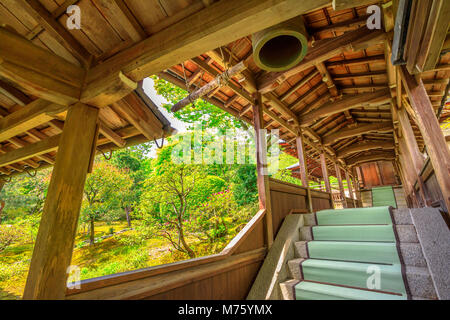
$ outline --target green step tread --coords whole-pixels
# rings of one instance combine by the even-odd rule
[[[386,224],[388,225],[350,225],[328,226],[313,226],[312,229],[313,240],[340,241],[364,241],[387,242],[395,242],[396,240],[394,232],[393,225]]]
[[[363,224],[392,224],[392,219],[388,205],[384,207],[358,208],[345,209],[337,210],[324,210],[316,212],[317,224],[320,225],[341,225],[352,224],[356,225]]]
[[[379,273],[379,280],[380,287],[376,289],[388,292],[406,294],[406,290],[403,281],[401,265],[399,264],[388,265],[369,263],[350,262],[313,259],[307,259],[302,262],[301,267],[304,280],[315,281],[348,286],[365,289],[372,289],[368,287],[368,279]]]
[[[407,295],[396,295],[385,293],[358,289],[338,286],[328,284],[324,284],[305,281],[302,281],[295,286],[295,295],[297,300],[407,300]]]
[[[306,245],[308,249],[309,258],[316,259],[321,259],[347,261],[352,261],[376,263],[396,264],[400,263],[396,244],[392,242],[362,242],[340,241],[308,241]]]
[[[387,186],[385,187],[378,187],[372,188],[372,205],[373,207],[386,206],[391,206],[395,208],[397,208],[397,206],[394,191],[392,187],[391,186]]]

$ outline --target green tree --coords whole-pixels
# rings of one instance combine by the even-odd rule
[[[197,125],[201,124],[204,128],[216,128],[223,131],[229,128],[242,128],[244,123],[240,120],[212,104],[200,99],[173,114],[174,117],[186,123],[193,125]],[[162,106],[170,111],[171,106],[184,98],[188,95],[188,92],[162,79],[153,76],[154,82],[154,87],[158,94],[164,97],[169,103]]]
[[[240,205],[244,205],[256,202],[258,197],[257,183],[256,166],[254,165],[239,165],[235,173],[233,181],[233,192],[236,202]]]
[[[9,220],[13,220],[16,218],[22,219],[34,215],[39,215],[42,211],[46,196],[51,174],[51,169],[45,169],[37,172],[35,176],[24,174],[13,177],[10,182],[6,182],[3,188],[0,196],[1,200],[5,202],[5,206],[2,212],[2,221]]]
[[[190,209],[195,199],[192,192],[201,178],[201,172],[200,167],[195,165],[174,164],[167,161],[162,163],[145,183],[146,190],[141,203],[141,208],[144,212],[148,213],[153,223],[162,237],[169,241],[175,249],[186,254],[191,258],[195,257],[195,253],[187,242],[186,237],[186,228],[188,224]]]
[[[126,171],[118,168],[104,161],[100,161],[94,165],[93,172],[87,176],[84,192],[84,199],[81,212],[81,220],[90,224],[90,243],[93,244],[95,239],[95,221],[102,219],[111,220],[117,217],[117,213],[121,203],[121,199],[129,193],[133,182]]]
[[[132,214],[139,203],[143,190],[143,183],[149,174],[151,158],[150,160],[147,156],[151,147],[150,143],[144,143],[144,144],[123,149],[114,152],[111,162],[113,164],[118,168],[126,170],[133,181],[132,187],[121,199],[121,206],[125,213],[128,226],[131,227]]]

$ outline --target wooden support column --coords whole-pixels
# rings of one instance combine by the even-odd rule
[[[98,109],[78,103],[69,108],[62,135],[60,139],[58,151],[45,203],[38,233],[33,253],[23,298],[28,299],[65,299],[67,269],[70,265],[85,181],[91,157],[97,125]]]
[[[320,155],[320,157],[322,173],[325,185],[326,192],[330,193],[331,195],[331,188],[328,173],[326,162],[325,154],[322,152]]]
[[[415,136],[409,120],[407,112],[405,108],[397,108],[397,114],[401,129],[402,135],[405,141],[406,145],[411,157],[412,162],[411,163],[418,174],[423,168],[424,163],[424,159],[419,150]]]
[[[356,167],[353,167],[353,186],[355,191],[355,195],[357,202],[357,206],[361,200],[360,186],[359,184]]]
[[[402,80],[412,106],[415,112],[421,134],[427,147],[427,151],[429,156],[446,205],[448,210],[450,210],[450,152],[431,103],[426,90],[421,79],[418,81],[412,76],[408,72],[404,66],[401,67]]]
[[[266,210],[265,219],[266,241],[269,248],[273,244],[273,231],[271,203],[269,180],[267,169],[267,155],[266,138],[263,131],[264,127],[263,110],[262,99],[261,94],[256,94],[256,102],[253,106],[253,115],[255,134],[256,153],[257,171],[257,181],[259,201],[259,207]]]
[[[340,194],[343,199],[343,207],[346,208],[347,208],[347,205],[346,200],[345,193],[342,180],[341,172],[339,167],[337,163],[335,163],[336,178],[338,179],[339,188]]]
[[[313,212],[313,208],[311,194],[308,181],[307,167],[305,154],[304,147],[304,139],[301,128],[300,131],[297,137],[296,138],[297,152],[299,161],[299,166],[302,184],[302,186],[306,188],[307,192],[306,200],[307,204],[306,205],[310,212]]]
[[[417,197],[414,187],[414,180],[418,177],[414,170],[414,168],[410,165],[412,161],[405,142],[401,137],[399,140],[399,145],[400,157],[399,155],[401,170],[402,168],[403,175],[406,185],[406,192],[413,202],[415,206],[421,206],[421,199]]]
[[[346,169],[345,174],[345,175],[349,192],[350,198],[354,199],[353,200],[354,205],[355,209],[357,206],[356,199],[355,199],[353,190],[352,185],[352,180],[350,179],[350,175],[348,171]]]

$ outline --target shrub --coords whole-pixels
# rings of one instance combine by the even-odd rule
[[[194,232],[200,233],[200,240],[207,240],[212,243],[227,236],[230,223],[233,221],[230,217],[237,210],[237,205],[233,198],[233,194],[228,190],[226,191],[215,193],[209,197],[207,202],[198,207],[193,214],[193,218],[190,222],[191,228]]]

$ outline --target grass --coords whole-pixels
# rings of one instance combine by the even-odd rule
[[[170,263],[187,259],[186,255],[173,250],[170,244],[162,238],[152,238],[134,243],[129,241],[136,235],[137,230],[130,230],[99,241],[92,245],[86,245],[80,246],[80,243],[89,239],[89,235],[80,230],[77,235],[72,260],[72,265],[80,267],[81,280],[88,279],[141,268]],[[24,289],[33,248],[33,243],[16,243],[0,253],[0,299],[20,299]],[[198,257],[218,252],[225,246],[225,242],[212,246],[202,243],[195,238],[186,238]],[[115,232],[128,228],[126,222],[116,222],[109,224],[99,222],[95,227],[95,237],[98,238],[105,235],[110,234],[110,228],[114,228]]]

